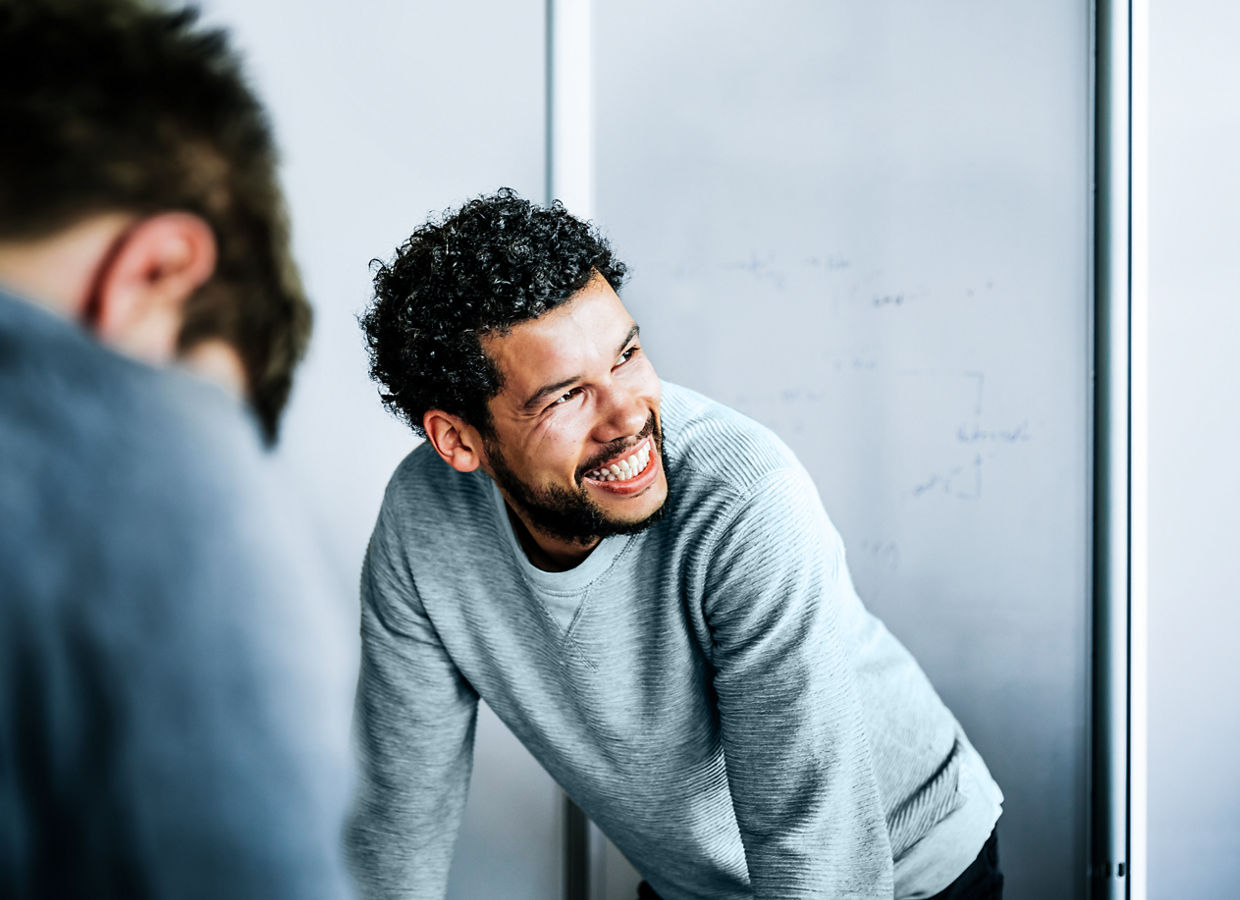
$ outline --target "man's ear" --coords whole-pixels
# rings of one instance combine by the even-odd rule
[[[442,410],[432,409],[425,413],[422,421],[428,440],[441,458],[457,471],[470,473],[485,463],[485,453],[480,432],[460,417]]]
[[[172,361],[182,324],[185,301],[214,273],[217,257],[217,244],[210,226],[198,216],[183,212],[167,212],[140,220],[124,235],[97,286],[88,324],[103,342],[122,352],[159,366]]]

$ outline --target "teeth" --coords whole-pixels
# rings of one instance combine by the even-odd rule
[[[594,480],[609,481],[627,480],[644,471],[650,460],[650,445],[645,445],[641,450],[624,459],[605,467],[601,467],[585,474]]]

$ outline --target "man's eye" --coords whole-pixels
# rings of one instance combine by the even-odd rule
[[[562,405],[574,397],[579,391],[579,389],[575,388],[560,396],[552,402],[551,406],[558,406]]]
[[[616,364],[617,366],[622,365],[625,363],[637,353],[639,348],[635,347],[631,347],[623,352],[618,359]]]

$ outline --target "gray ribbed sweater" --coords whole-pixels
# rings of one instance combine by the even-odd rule
[[[362,665],[356,711],[364,780],[349,838],[356,874],[371,897],[441,898],[469,777],[477,696],[482,696],[550,774],[608,835],[665,900],[701,898],[913,898],[944,888],[974,858],[998,817],[1001,796],[982,763],[907,651],[862,607],[848,577],[842,546],[804,469],[785,446],[761,425],[689,391],[665,383],[662,413],[669,484],[667,515],[642,535],[609,537],[575,570],[551,574],[532,567],[517,544],[498,493],[485,474],[454,472],[424,444],[409,455],[391,479],[362,575]]]

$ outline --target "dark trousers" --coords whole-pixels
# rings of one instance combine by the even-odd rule
[[[997,832],[993,831],[976,858],[957,879],[943,891],[933,896],[930,900],[1001,900],[1003,891],[1004,877],[1000,869],[997,839]]]
[[[957,879],[943,891],[928,900],[1001,900],[1004,880],[999,864],[997,834],[993,831],[976,858]],[[638,900],[661,900],[644,880],[638,887]]]

